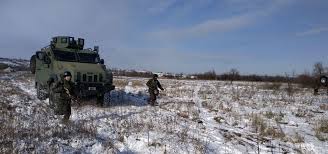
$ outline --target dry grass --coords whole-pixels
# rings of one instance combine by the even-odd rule
[[[202,106],[210,110],[213,110],[215,108],[215,104],[209,101],[202,101]]]
[[[315,130],[315,136],[316,136],[318,140],[323,141],[328,141],[328,139],[327,135],[326,135],[321,132],[317,130]]]
[[[282,83],[277,82],[271,83],[267,82],[261,86],[259,87],[262,89],[267,90],[271,90],[276,91],[280,90],[280,89],[282,85]]]
[[[278,123],[282,121],[285,115],[286,114],[284,114],[281,112],[275,116],[274,120]]]
[[[189,118],[189,114],[186,112],[180,112],[178,113],[177,114],[177,115],[183,118],[189,119],[187,118]]]
[[[305,109],[298,108],[296,112],[294,113],[293,114],[297,117],[306,117],[306,116],[308,113],[309,112]]]
[[[116,87],[122,87],[120,88],[127,86],[128,85],[128,81],[126,80],[115,79],[114,78],[113,83]]]
[[[282,130],[282,129],[271,126],[268,125],[265,121],[260,115],[255,114],[251,116],[252,126],[254,128],[255,132],[259,133],[260,136],[267,136],[275,138],[281,138],[281,139],[285,137],[285,133]]]
[[[138,80],[133,80],[132,82],[132,86],[135,87],[141,87],[145,86],[146,83],[142,81]]]
[[[15,138],[15,127],[11,124],[13,124],[13,121],[11,121],[11,116],[9,112],[1,110],[0,115],[1,113],[1,119],[0,119],[2,122],[0,126],[0,153],[13,153],[14,149],[13,144],[13,142]]]
[[[180,97],[182,96],[191,98],[194,97],[194,90],[192,89],[187,89],[183,88],[179,87],[181,88],[173,89],[171,88],[166,90],[165,92],[167,96],[174,97]]]
[[[194,120],[199,119],[199,112],[197,107],[193,101],[188,101],[184,102],[174,102],[161,103],[163,104],[159,107],[161,108],[175,113],[179,116],[185,118]]]
[[[328,111],[328,104],[322,104],[319,106],[321,110],[323,110]]]
[[[177,134],[180,140],[180,142],[185,143],[187,143],[189,129],[190,128],[186,127],[184,128],[181,130],[180,130],[178,134]]]
[[[204,143],[202,143],[199,139],[195,139],[194,138],[193,143],[195,147],[195,153],[198,154],[205,154],[206,152],[206,145],[205,147]]]
[[[271,111],[266,111],[268,112],[264,112],[266,113],[264,114],[266,118],[271,119],[275,117],[276,115],[277,114]]]
[[[229,103],[225,104],[224,103],[220,103],[218,107],[219,111],[221,111],[223,113],[230,113],[231,112],[233,107],[232,106],[231,107]]]
[[[256,132],[263,133],[267,127],[267,125],[264,120],[260,115],[254,114],[253,114],[251,118],[252,123],[252,127],[254,128]]]
[[[269,127],[262,133],[260,134],[264,136],[269,136],[269,137],[282,139],[286,136],[285,134],[281,129],[273,127]]]
[[[321,141],[328,141],[328,119],[322,119],[320,120],[316,122],[318,123],[316,123],[314,131],[315,131],[315,136]]]
[[[323,119],[319,121],[318,126],[318,131],[319,131],[323,133],[328,133],[328,119]]]
[[[304,143],[304,137],[300,135],[300,134],[296,132],[293,139],[293,143]]]
[[[221,123],[225,122],[224,121],[224,118],[222,117],[215,117],[213,118],[216,122]]]

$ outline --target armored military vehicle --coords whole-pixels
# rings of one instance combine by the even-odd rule
[[[316,80],[316,84],[314,88],[314,95],[318,95],[319,91],[320,88],[322,87],[326,87],[327,89],[327,95],[328,93],[328,81],[327,83],[328,77],[324,75],[323,75],[318,79],[320,80],[319,83],[317,78]]]
[[[95,98],[102,103],[105,101],[109,101],[109,92],[115,88],[113,84],[113,77],[111,72],[107,70],[103,59],[100,59],[99,52],[99,47],[95,45],[94,49],[89,48],[85,49],[84,46],[84,39],[78,38],[76,41],[74,37],[66,36],[58,36],[52,38],[49,45],[36,52],[30,59],[30,68],[32,73],[35,74],[35,86],[37,90],[37,96],[40,100],[44,100],[49,97],[49,102],[52,106],[56,100],[56,93],[52,93],[50,87],[57,81],[61,80],[62,74],[66,71],[71,72],[73,81],[75,85],[75,93],[81,98],[91,99]]]

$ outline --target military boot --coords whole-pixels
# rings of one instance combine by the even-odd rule
[[[69,121],[70,115],[68,114],[64,114],[64,116],[62,120],[63,123],[65,124],[69,123]]]

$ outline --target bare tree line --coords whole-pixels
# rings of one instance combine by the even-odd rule
[[[314,88],[318,87],[319,81],[320,76],[325,75],[328,71],[328,67],[325,67],[322,62],[316,62],[313,66],[312,72],[306,71],[302,73],[297,75],[294,73],[289,74],[285,72],[285,75],[259,75],[255,74],[245,75],[240,74],[239,70],[235,68],[230,69],[229,71],[221,74],[217,74],[214,70],[207,71],[203,73],[198,73],[186,75],[181,74],[164,74],[163,77],[171,79],[181,79],[204,80],[215,80],[230,81],[231,83],[234,81],[239,81],[262,82],[280,82],[297,83],[305,87],[310,88]],[[112,69],[114,75],[122,76],[137,77],[151,77],[153,73],[151,72],[140,72],[133,70],[128,71],[119,69]]]

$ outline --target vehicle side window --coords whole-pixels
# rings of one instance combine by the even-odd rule
[[[70,37],[69,40],[70,43],[73,43],[74,39],[73,37]]]
[[[44,60],[44,53],[39,51],[36,53],[37,58],[40,60]]]
[[[84,40],[82,39],[78,39],[78,44],[83,45],[84,45]]]
[[[61,38],[61,43],[67,43],[67,38]]]
[[[50,58],[48,56],[44,56],[44,63],[46,64],[50,64],[51,62]]]

